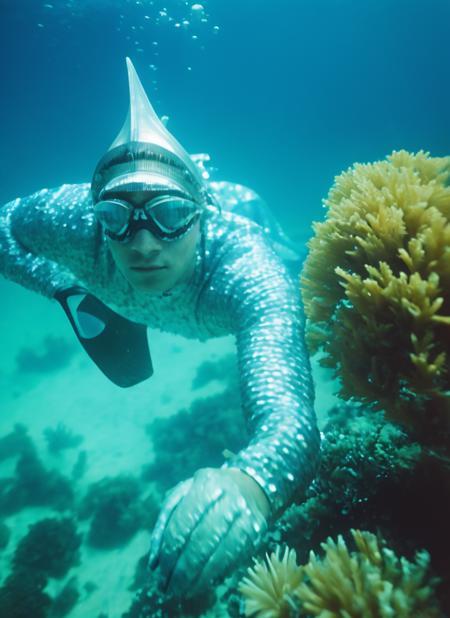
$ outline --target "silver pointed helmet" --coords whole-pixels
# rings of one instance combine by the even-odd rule
[[[130,101],[129,109],[124,125],[106,153],[97,164],[91,184],[91,189],[94,203],[100,199],[105,192],[115,190],[148,190],[158,192],[173,191],[180,192],[204,206],[207,202],[207,192],[200,171],[185,150],[167,129],[158,117],[147,96],[131,60],[127,58],[127,63]]]

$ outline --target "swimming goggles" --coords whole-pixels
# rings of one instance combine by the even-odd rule
[[[139,229],[147,229],[158,238],[165,241],[174,241],[184,236],[198,219],[202,211],[200,206],[194,201],[181,197],[169,195],[155,197],[141,206],[137,207],[122,199],[104,199],[94,205],[94,212],[97,219],[102,226],[107,236],[113,240],[126,243]]]

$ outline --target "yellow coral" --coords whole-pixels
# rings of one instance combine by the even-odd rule
[[[410,426],[423,423],[419,417],[426,410],[428,415],[436,415],[447,431],[450,426],[450,186],[450,157],[433,158],[422,151],[414,155],[401,150],[374,164],[357,164],[337,178],[325,203],[328,210],[325,222],[314,224],[315,235],[311,240],[301,282],[308,322],[307,338],[312,352],[323,350],[322,364],[334,369],[341,382],[340,395],[347,399],[356,397],[366,403],[376,403]]]
[[[293,592],[297,589],[302,577],[302,572],[296,563],[296,555],[295,550],[286,549],[282,558],[280,560],[280,549],[278,546],[275,553],[266,556],[266,563],[261,563],[255,560],[255,567],[248,569],[248,574],[239,585],[239,590],[246,600],[245,607],[245,615],[260,618],[288,618],[296,608],[293,596]]]
[[[415,562],[410,562],[404,558],[398,558],[393,551],[383,546],[375,535],[365,531],[351,530],[358,551],[350,553],[344,540],[340,535],[336,543],[330,538],[321,545],[326,554],[322,561],[311,552],[310,561],[304,568],[306,577],[296,591],[306,615],[324,618],[398,618],[435,618],[442,616],[433,597],[436,580],[427,580],[427,573],[429,565],[429,554],[424,551],[417,553]]]
[[[267,563],[256,563],[239,587],[246,600],[246,615],[258,618],[280,618],[306,616],[324,618],[435,618],[442,617],[435,598],[436,580],[428,577],[429,555],[426,551],[418,552],[414,562],[399,557],[374,535],[365,531],[351,530],[357,550],[351,553],[341,535],[336,542],[330,538],[322,545],[325,555],[322,560],[311,551],[309,563],[302,567],[296,566],[295,551],[286,549],[283,560],[279,560],[278,551],[270,557],[266,556]]]

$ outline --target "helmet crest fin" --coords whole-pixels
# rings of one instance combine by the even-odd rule
[[[143,142],[153,144],[161,147],[178,156],[191,172],[198,176],[198,171],[187,152],[168,130],[158,116],[149,100],[131,60],[128,56],[126,60],[128,73],[129,91],[129,110],[125,121],[119,133],[109,149],[131,142]]]
[[[181,190],[189,195],[200,204],[206,204],[208,197],[201,171],[191,158],[188,153],[168,130],[164,123],[165,117],[161,121],[149,100],[131,60],[127,56],[126,61],[127,65],[129,89],[129,109],[124,123],[118,135],[108,150],[99,161],[94,172],[91,189],[94,200],[98,200],[106,185],[110,188],[132,182],[147,183],[149,187],[171,187],[175,185]]]

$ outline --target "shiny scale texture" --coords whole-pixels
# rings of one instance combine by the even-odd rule
[[[80,284],[126,318],[166,331],[201,340],[232,334],[236,337],[240,378],[242,408],[248,423],[251,438],[249,445],[225,463],[226,467],[237,467],[255,479],[267,494],[275,513],[284,508],[295,493],[308,485],[314,473],[319,451],[319,437],[313,407],[313,387],[309,360],[303,337],[304,321],[298,283],[290,274],[273,247],[268,230],[233,211],[239,202],[256,196],[250,189],[228,183],[214,183],[214,193],[222,210],[212,207],[205,213],[196,259],[196,266],[190,281],[177,286],[168,293],[150,294],[133,289],[115,265],[102,231],[94,217],[89,184],[65,185],[52,190],[44,189],[28,197],[12,201],[0,209],[0,272],[7,278],[50,298],[62,287]]]

